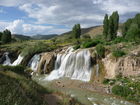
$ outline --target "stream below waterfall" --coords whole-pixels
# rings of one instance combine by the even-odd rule
[[[74,80],[68,80],[70,81],[72,82],[70,83],[69,84],[69,86],[68,84],[67,82],[68,82],[67,78],[65,81],[63,77],[63,80],[58,79],[60,80],[47,81],[45,80],[46,76],[46,75],[42,76],[33,76],[35,77],[31,78],[39,84],[48,89],[50,89],[56,92],[60,92],[67,95],[72,97],[76,99],[80,102],[85,105],[136,105],[136,104],[129,102],[120,98],[115,97],[115,96],[99,93],[91,91],[86,89],[81,89],[83,88],[78,87],[78,84],[82,83],[82,81]],[[61,83],[62,81],[62,85]],[[67,86],[64,85],[67,85]],[[75,86],[72,86],[73,85]]]

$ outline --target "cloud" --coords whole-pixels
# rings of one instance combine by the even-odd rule
[[[140,9],[140,1],[138,0],[10,0],[12,1],[6,0],[1,0],[0,3],[0,5],[5,6],[12,6],[17,7],[22,11],[26,13],[26,18],[35,20],[33,24],[28,24],[23,22],[22,21],[19,27],[24,30],[20,30],[20,32],[23,31],[21,32],[25,31],[30,33],[32,32],[34,32],[29,30],[34,30],[35,33],[36,32],[53,32],[60,32],[70,29],[74,24],[79,23],[83,26],[81,27],[88,27],[102,24],[103,18],[104,18],[104,14],[108,13],[110,15],[112,12],[117,10],[119,12],[120,16],[120,22],[124,22],[127,19],[133,16],[134,16],[134,14],[138,13]],[[62,29],[54,27],[51,28],[53,29],[48,29],[48,27],[43,25],[49,24],[56,25],[62,25],[66,27],[70,27],[67,29]],[[17,33],[19,29],[14,28],[14,31],[15,29]],[[36,29],[37,25],[40,30]],[[19,24],[19,21],[18,23],[15,24]],[[14,24],[11,25],[14,26]]]
[[[15,21],[8,23],[10,22],[0,22],[0,25],[4,27],[0,29],[2,31],[5,29],[9,29],[12,33],[13,34],[23,34],[28,35],[43,34],[41,35],[48,34],[53,34],[55,33],[60,34],[60,33],[69,31],[69,29],[63,29],[52,26],[37,25],[35,24],[26,24],[23,20],[19,20],[20,19],[16,20],[13,20]]]

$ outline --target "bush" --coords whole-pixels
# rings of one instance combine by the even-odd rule
[[[105,56],[105,49],[103,45],[101,44],[100,44],[96,46],[97,55],[101,58]]]
[[[103,82],[103,84],[109,84],[110,79],[109,81],[109,79],[104,79]]]
[[[132,91],[129,87],[125,86],[115,85],[114,87],[113,85],[112,92],[113,93],[116,95],[117,95],[121,96],[126,97],[132,94]]]
[[[115,84],[116,80],[114,79],[104,79],[103,82],[103,84],[107,85],[108,84],[112,85]]]
[[[26,46],[22,51],[22,55],[25,56],[29,56],[27,55],[31,56],[29,55],[34,55],[34,54],[43,52],[48,51],[50,51],[55,48],[52,48],[55,46],[52,45],[50,46],[42,42],[39,42],[35,43],[35,44],[30,46]]]
[[[80,45],[76,45],[72,48],[75,50],[79,49],[80,47]]]
[[[24,70],[27,68],[21,65],[15,66],[2,66],[1,64],[0,69],[1,69],[5,71],[12,71],[18,74],[23,74],[21,75],[25,74],[24,71]]]
[[[92,41],[87,41],[82,44],[82,48],[86,48],[93,47],[100,43],[100,41],[98,40],[94,40]]]
[[[125,38],[121,37],[117,37],[114,41],[113,39],[113,43],[116,44],[122,42],[127,42],[127,40]]]
[[[120,57],[121,57],[127,54],[123,51],[118,49],[114,51],[113,51],[112,55],[117,58]]]

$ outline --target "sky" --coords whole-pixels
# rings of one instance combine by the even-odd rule
[[[4,29],[8,29],[14,34],[32,35],[41,34],[45,35],[50,34],[60,34],[71,30],[74,24],[76,24],[80,23],[82,28],[90,27],[93,26],[102,25],[103,19],[105,14],[111,15],[113,11],[118,11],[120,15],[120,21],[121,23],[126,21],[127,19],[135,16],[135,14],[140,12],[140,0],[0,0],[0,31],[3,31]]]

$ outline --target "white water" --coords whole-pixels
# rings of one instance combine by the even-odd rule
[[[37,54],[33,56],[28,65],[33,71],[37,71],[37,70],[41,56],[40,58],[41,55],[39,54]]]
[[[62,77],[68,77],[72,79],[80,80],[85,81],[89,81],[91,76],[91,59],[90,52],[87,50],[75,51],[74,53],[73,51],[70,47],[69,50],[68,48],[64,54],[58,54],[57,57],[55,64],[55,70],[52,71],[49,76],[44,79],[47,80],[51,80],[58,79]]]
[[[6,59],[3,64],[4,65],[14,66],[19,65],[22,61],[24,57],[23,58],[20,54],[18,57],[12,64],[11,61],[11,60],[8,55],[10,54],[7,52],[5,53],[4,54],[6,58]]]
[[[3,65],[11,65],[11,61],[8,55],[10,54],[7,52],[4,53],[4,54],[6,58],[6,59],[3,63]]]
[[[17,59],[12,63],[12,66],[15,66],[21,64],[22,61],[24,57],[20,55],[19,55]]]

